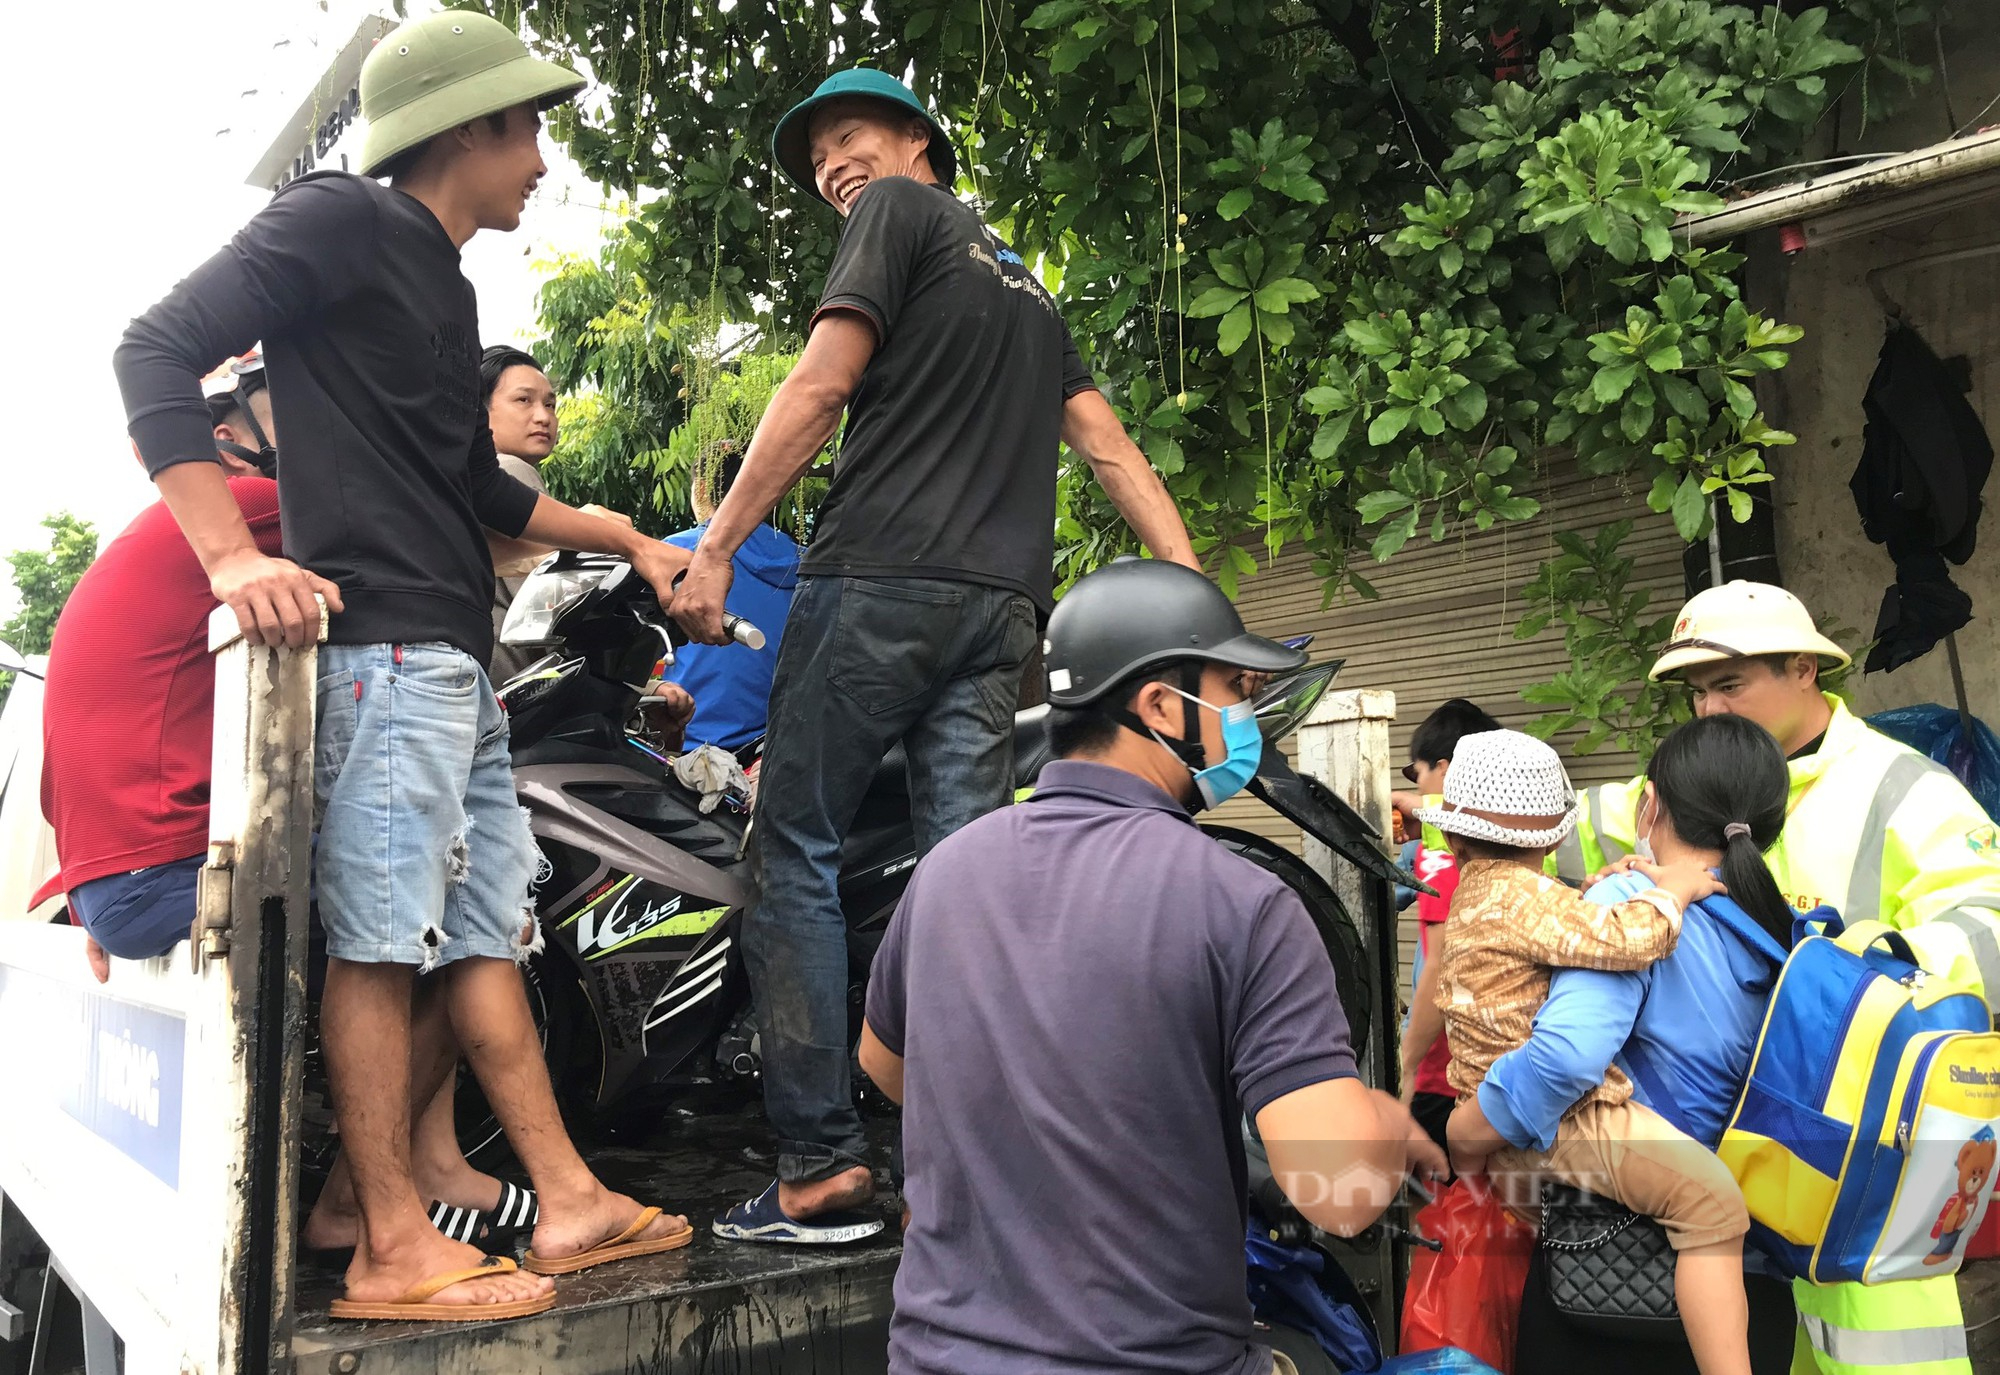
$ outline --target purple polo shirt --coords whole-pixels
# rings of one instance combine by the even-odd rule
[[[903,1141],[912,1221],[895,1287],[889,1363],[895,1372],[1261,1372],[1270,1352],[1254,1342],[1245,1286],[1242,1116],[1307,1085],[1357,1073],[1329,958],[1300,900],[1270,874],[1205,838],[1178,803],[1139,777],[1105,765],[1059,760],[1043,770],[1033,799],[986,816],[948,838],[919,865],[872,968],[866,1018],[882,1043],[905,1058]]]

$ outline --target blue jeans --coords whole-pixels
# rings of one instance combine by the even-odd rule
[[[757,1005],[767,1114],[779,1138],[779,1178],[792,1183],[824,1178],[866,1161],[866,1144],[850,1093],[847,928],[837,887],[843,839],[883,758],[899,741],[905,745],[913,820],[920,853],[1007,800],[1012,787],[1012,731],[1020,678],[1037,633],[1035,609],[1026,596],[998,587],[930,579],[882,580],[820,576],[800,580],[776,668],[766,748],[758,782],[755,830],[760,898],[744,930],[747,967]]]
[[[507,719],[481,666],[466,653],[444,644],[322,646],[316,687],[315,792],[320,818],[315,857],[316,892],[329,957],[356,962],[412,964],[426,972],[461,958],[524,959],[541,948],[529,890],[539,857],[513,789]]]

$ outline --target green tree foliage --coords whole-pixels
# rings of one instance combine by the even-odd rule
[[[704,302],[728,318],[797,337],[808,318],[839,221],[775,172],[766,145],[777,118],[829,70],[861,61],[909,75],[955,134],[965,165],[961,187],[1061,293],[1073,331],[1227,587],[1258,567],[1254,547],[1304,546],[1329,584],[1371,595],[1358,552],[1385,559],[1408,541],[1535,515],[1534,470],[1556,457],[1639,486],[1687,539],[1702,536],[1718,510],[1741,519],[1771,446],[1792,442],[1762,415],[1755,379],[1783,364],[1796,332],[1744,303],[1736,254],[1692,248],[1671,231],[1677,216],[1716,208],[1725,183],[1794,158],[1836,94],[1855,90],[1872,116],[1921,77],[1933,5],[1889,0],[1750,8],[1701,0],[1460,0],[1376,5],[1346,0],[1046,0],[1031,7],[962,0],[773,0],[489,0],[561,56],[589,64],[609,96],[557,126],[584,169],[616,186],[658,190],[632,222],[630,269],[660,301]],[[1071,574],[1131,544],[1102,495],[1074,466],[1064,474],[1059,549]]]
[[[25,655],[45,654],[51,645],[56,622],[75,585],[98,554],[98,538],[93,525],[64,511],[46,517],[39,523],[50,532],[49,547],[16,551],[7,557],[20,606],[15,615],[0,626],[0,639]],[[13,674],[0,675],[0,705],[12,687]]]
[[[772,352],[770,336],[720,324],[718,312],[663,305],[631,265],[643,257],[635,228],[612,231],[596,256],[568,256],[555,262],[538,298],[538,326],[544,337],[531,349],[561,393],[558,447],[540,469],[550,493],[572,504],[597,503],[632,515],[639,528],[658,536],[691,526],[690,483],[699,465],[713,460],[713,442],[726,439],[747,443],[773,393],[797,360],[797,352]],[[779,517],[790,529],[803,530],[823,481],[810,480],[781,504]]]
[[[544,337],[531,348],[560,394],[558,446],[539,470],[551,494],[571,504],[597,503],[632,516],[639,529],[659,536],[687,526],[687,483],[665,463],[668,437],[686,414],[683,354],[695,329],[686,311],[662,306],[634,267],[638,254],[628,233],[612,232],[595,257],[574,255],[556,260],[538,296],[538,323]]]
[[[798,353],[744,352],[696,371],[696,391],[685,420],[669,438],[664,460],[672,470],[688,479],[717,465],[723,445],[746,448],[775,391],[798,361]],[[810,469],[799,485],[779,501],[773,521],[803,543],[809,539],[811,516],[827,486],[821,469]]]

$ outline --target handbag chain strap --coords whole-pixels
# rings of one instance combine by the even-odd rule
[[[1544,1230],[1540,1240],[1541,1247],[1558,1252],[1585,1252],[1593,1250],[1620,1234],[1638,1221],[1641,1215],[1635,1212],[1629,1212],[1599,1235],[1587,1239],[1572,1241],[1557,1241]]]

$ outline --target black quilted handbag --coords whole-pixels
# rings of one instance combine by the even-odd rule
[[[1674,1254],[1660,1224],[1617,1203],[1565,1185],[1548,1183],[1544,1188],[1539,1244],[1548,1294],[1553,1305],[1573,1326],[1607,1337],[1679,1344],[1685,1341],[1674,1296]]]

